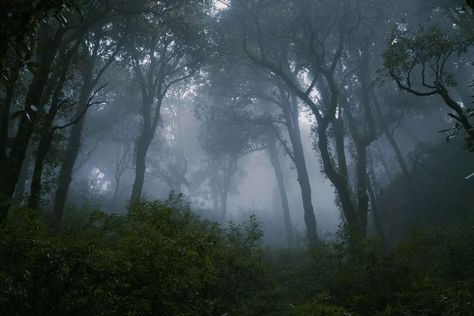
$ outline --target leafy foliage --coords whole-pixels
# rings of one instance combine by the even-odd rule
[[[85,220],[69,220],[59,233],[50,232],[41,220],[29,210],[19,210],[1,231],[0,254],[2,265],[0,273],[0,309],[4,315],[148,315],[247,314],[251,313],[250,309],[264,312],[265,292],[267,280],[261,257],[260,241],[261,233],[254,217],[243,225],[232,225],[226,232],[215,224],[201,220],[191,213],[181,197],[172,195],[166,202],[147,202],[135,207],[127,216],[109,215],[95,211]]]
[[[0,243],[0,311],[5,315],[147,315],[351,315],[469,315],[473,302],[474,271],[471,263],[474,258],[474,222],[473,218],[452,225],[418,231],[388,252],[376,239],[356,239],[343,229],[335,240],[321,245],[308,251],[294,250],[263,251],[261,244],[262,231],[254,217],[239,225],[230,223],[228,229],[222,229],[217,224],[201,220],[191,212],[181,195],[171,195],[166,201],[142,202],[127,215],[109,215],[95,211],[85,217],[84,212],[68,214],[59,231],[51,232],[37,214],[25,209],[17,210],[2,229]]]
[[[377,240],[351,240],[346,232],[342,232],[337,240],[305,254],[280,255],[278,259],[273,259],[275,276],[279,284],[284,286],[286,314],[293,315],[467,315],[471,313],[474,296],[473,289],[474,276],[471,263],[474,258],[472,243],[474,230],[472,219],[446,227],[431,228],[423,231],[418,231],[390,251],[385,251]]]

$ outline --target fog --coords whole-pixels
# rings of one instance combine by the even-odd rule
[[[416,193],[416,183],[417,159],[432,150],[472,150],[471,104],[472,92],[472,7],[462,1],[409,1],[378,3],[371,1],[216,1],[165,1],[124,1],[86,2],[81,14],[59,11],[23,35],[35,44],[29,49],[11,46],[2,58],[7,82],[2,88],[5,107],[2,116],[2,195],[5,200],[4,216],[11,207],[41,208],[59,221],[68,210],[93,209],[125,215],[135,203],[164,199],[181,193],[195,214],[226,226],[230,221],[239,222],[254,213],[264,229],[266,245],[283,247],[294,232],[297,247],[333,239],[344,226],[370,236],[382,235],[395,242],[403,229],[393,226],[383,194],[396,195],[405,203],[417,205],[430,198],[430,192]],[[458,201],[473,191],[468,165],[462,172],[466,173]],[[448,210],[440,209],[441,218],[449,218]],[[410,218],[402,226],[408,228],[414,219]],[[431,221],[419,213],[421,222]],[[400,232],[388,237],[389,230]],[[405,185],[396,182],[404,176]]]
[[[473,315],[474,283],[474,0],[7,0],[0,3],[0,315],[328,315]]]

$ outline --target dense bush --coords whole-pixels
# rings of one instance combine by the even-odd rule
[[[377,198],[377,210],[381,227],[387,240],[394,243],[400,240],[411,226],[417,227],[443,224],[466,216],[472,209],[472,203],[469,203],[474,195],[474,178],[465,178],[474,172],[474,160],[471,153],[463,148],[463,139],[460,137],[448,143],[433,144],[419,144],[415,150],[409,154],[412,193],[410,194],[406,179],[402,174],[396,175]]]
[[[461,223],[414,232],[405,240],[389,251],[385,251],[377,240],[350,240],[343,234],[335,241],[312,250],[308,253],[292,254],[289,260],[287,252],[273,257],[275,278],[285,290],[288,308],[287,315],[291,311],[298,315],[474,315],[474,226],[474,220],[467,219]]]
[[[227,230],[193,215],[181,198],[172,195],[166,202],[145,202],[132,209],[128,215],[109,215],[99,212],[88,213],[83,210],[70,213],[59,229],[51,230],[36,212],[25,209],[17,210],[0,231],[0,315],[327,315],[473,315],[474,297],[474,220],[466,219],[459,224],[416,231],[391,250],[387,250],[375,239],[352,240],[343,230],[336,239],[308,251],[294,249],[264,250],[261,245],[262,232],[254,217],[240,225],[230,224]]]
[[[91,213],[86,222],[78,218],[74,220],[69,219],[59,232],[50,231],[37,214],[27,210],[18,210],[0,233],[0,315],[221,315],[227,313],[234,315],[260,314],[269,312],[269,307],[264,305],[270,292],[261,256],[260,240],[262,233],[254,218],[242,225],[230,225],[229,230],[223,230],[215,224],[198,219],[179,198],[171,197],[167,202],[142,203],[125,215],[109,215],[99,212]]]

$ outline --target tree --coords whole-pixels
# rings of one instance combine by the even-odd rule
[[[465,105],[461,105],[451,94],[449,90],[458,84],[453,73],[448,71],[449,64],[455,56],[463,56],[474,43],[474,36],[462,37],[444,35],[440,29],[433,28],[428,30],[421,30],[415,35],[410,35],[407,31],[395,30],[391,35],[388,46],[384,54],[385,68],[386,73],[397,85],[400,89],[414,95],[427,97],[437,95],[441,97],[445,105],[455,112],[447,114],[454,120],[454,126],[445,132],[449,132],[448,140],[457,135],[460,130],[464,130],[466,137],[466,143],[469,150],[474,152],[474,129],[470,119],[474,114],[474,112]]]
[[[146,3],[142,10],[152,10],[148,15],[139,17],[133,16],[128,19],[126,28],[135,30],[127,36],[126,51],[142,95],[141,112],[143,123],[136,145],[136,172],[130,200],[131,205],[141,199],[146,169],[146,156],[160,120],[160,112],[163,101],[172,85],[190,78],[198,69],[204,58],[205,47],[201,45],[205,40],[205,19],[206,1],[192,1],[176,5],[172,2],[165,4],[161,11],[155,11],[153,2]]]
[[[248,98],[240,96],[224,96],[215,95],[207,95],[206,98],[200,101],[196,110],[196,114],[201,123],[199,138],[203,148],[207,155],[209,160],[209,167],[210,173],[209,184],[213,201],[213,207],[220,215],[221,220],[225,220],[227,213],[227,199],[232,187],[232,183],[233,177],[238,170],[238,161],[247,154],[262,149],[261,143],[259,139],[263,133],[260,132],[261,126],[253,124],[251,118],[253,114],[252,109],[254,105]],[[213,92],[216,87],[212,85],[206,88]]]
[[[317,148],[322,161],[323,170],[335,187],[350,231],[357,235],[365,235],[366,221],[368,211],[366,177],[366,148],[373,139],[372,132],[360,137],[356,134],[355,121],[351,119],[351,113],[343,89],[343,74],[347,67],[342,63],[346,53],[346,46],[350,37],[355,35],[361,20],[360,6],[356,2],[346,1],[340,3],[320,1],[301,1],[282,4],[269,4],[259,1],[244,4],[240,2],[236,3],[235,15],[240,17],[236,21],[242,25],[241,33],[243,48],[249,59],[273,75],[278,76],[293,94],[303,101],[310,109],[316,121],[317,127]],[[359,187],[356,195],[357,199],[353,200],[346,164],[343,130],[339,129],[340,134],[336,139],[337,167],[333,160],[328,133],[331,124],[337,132],[337,123],[341,116],[348,120],[352,139],[356,145],[358,165],[357,182]],[[369,104],[360,99],[362,112],[370,113]],[[330,14],[334,23],[321,24]],[[286,22],[276,29],[276,21],[282,19]],[[283,19],[283,16],[291,16],[291,18]]]
[[[65,28],[60,25],[51,25],[43,24],[40,31],[40,39],[38,51],[39,66],[33,75],[24,103],[23,109],[13,115],[19,118],[17,131],[8,154],[8,158],[1,162],[0,171],[3,175],[0,190],[0,221],[4,220],[8,212],[10,205],[10,201],[14,191],[29,142],[35,126],[38,121],[38,114],[43,111],[40,105],[43,105],[41,101],[48,79],[49,71],[49,66],[53,61],[59,48],[62,39],[65,33]],[[8,106],[5,110],[5,115],[9,115]],[[8,125],[8,119],[5,123]]]
[[[105,72],[116,59],[116,57],[122,47],[122,43],[111,40],[104,46],[102,37],[108,32],[102,33],[102,25],[100,25],[95,33],[90,33],[84,42],[82,48],[82,55],[83,63],[81,71],[81,78],[82,84],[77,103],[75,116],[77,119],[72,126],[69,137],[59,175],[57,181],[53,210],[53,221],[58,224],[62,217],[72,176],[74,165],[81,147],[81,141],[85,118],[85,114],[91,103],[91,98],[95,96],[94,89],[99,84],[102,77]]]

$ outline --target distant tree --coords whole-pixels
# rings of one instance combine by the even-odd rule
[[[169,89],[172,85],[190,78],[199,68],[204,59],[206,48],[205,21],[207,5],[206,1],[195,0],[184,3],[164,2],[155,7],[155,3],[151,1],[143,3],[139,10],[147,11],[147,15],[137,16],[129,16],[124,29],[130,31],[127,35],[126,50],[130,66],[134,73],[142,95],[141,112],[143,123],[136,145],[136,172],[130,200],[131,204],[135,203],[141,198],[145,176],[146,166],[146,156],[160,120],[160,109]],[[136,10],[135,6],[129,10]]]
[[[315,121],[315,148],[320,156],[324,172],[334,186],[349,230],[356,235],[365,235],[367,223],[368,204],[367,191],[367,168],[366,149],[374,139],[373,126],[366,116],[371,116],[371,101],[364,88],[370,86],[370,78],[364,80],[364,74],[359,72],[355,77],[363,84],[360,95],[352,101],[347,96],[353,96],[346,90],[346,77],[350,77],[353,72],[354,63],[350,61],[349,54],[357,54],[350,51],[349,42],[358,41],[369,49],[371,43],[367,38],[366,29],[360,24],[375,20],[363,18],[376,13],[377,5],[372,1],[359,2],[355,1],[333,2],[309,0],[273,3],[254,1],[235,4],[235,15],[239,16],[236,22],[241,25],[242,46],[250,61],[267,70],[270,75],[278,77],[292,94],[300,99],[310,109]],[[355,157],[358,169],[355,177],[356,189],[353,193],[347,168],[346,147],[347,138],[356,146]],[[349,129],[339,128],[338,122],[347,122]],[[332,23],[322,23],[330,15]],[[336,143],[334,155],[332,144],[332,137]],[[369,58],[368,52],[362,52],[362,57]]]
[[[199,135],[200,142],[208,157],[209,179],[209,184],[213,201],[213,207],[215,211],[219,212],[221,220],[225,220],[227,213],[227,202],[228,196],[231,191],[233,177],[238,170],[238,161],[247,154],[262,149],[261,143],[258,139],[262,135],[258,130],[260,126],[251,123],[250,117],[253,113],[249,110],[254,106],[248,98],[209,95],[200,101],[196,111],[197,118],[200,120],[201,124]]]

